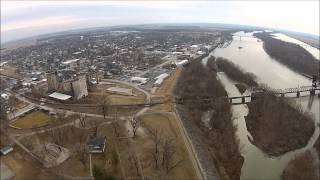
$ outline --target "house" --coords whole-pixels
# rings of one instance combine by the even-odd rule
[[[89,137],[88,143],[87,144],[88,152],[91,153],[103,153],[105,151],[106,145],[106,137]]]
[[[0,155],[5,155],[12,151],[13,151],[13,146],[9,145],[6,146],[0,149]]]
[[[6,100],[10,99],[9,98],[9,95],[5,93],[3,93],[1,94],[1,98],[2,98]]]

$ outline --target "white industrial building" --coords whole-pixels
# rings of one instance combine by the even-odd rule
[[[131,82],[143,84],[147,83],[148,78],[136,77],[132,77],[131,80]]]
[[[169,77],[169,74],[168,73],[164,73],[160,75],[155,78],[157,80],[154,82],[154,86],[160,86],[167,77]]]
[[[51,94],[50,93],[49,97],[60,100],[64,101],[65,100],[71,99],[72,96],[60,93],[56,92],[55,92]]]
[[[177,61],[175,61],[175,63],[177,67],[181,67],[189,63],[189,62],[186,58],[185,60]]]

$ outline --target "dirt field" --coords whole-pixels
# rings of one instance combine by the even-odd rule
[[[157,129],[163,133],[164,138],[169,137],[175,139],[177,151],[173,158],[175,162],[176,162],[182,159],[182,163],[179,165],[168,174],[168,178],[179,179],[194,179],[196,178],[194,173],[193,166],[190,161],[188,155],[184,142],[178,130],[179,129],[174,116],[167,114],[161,114],[161,112],[155,112],[150,114],[142,115],[143,127],[144,127],[140,136],[134,140],[137,150],[139,157],[143,160],[144,174],[145,176],[149,176],[151,177],[161,173],[161,170],[157,172],[154,168],[153,161],[150,161],[150,147],[152,147],[152,142],[149,135],[147,133],[147,129],[145,128],[150,128]]]
[[[36,127],[40,127],[49,124],[52,120],[52,119],[49,115],[45,113],[40,111],[36,111],[26,115],[24,117],[20,117],[12,123],[11,124],[12,126],[23,129],[28,129]]]
[[[15,177],[11,180],[17,180],[36,179],[34,178],[41,179],[57,179],[51,174],[50,174],[41,168],[40,168],[38,164],[30,159],[28,155],[26,155],[24,151],[19,148],[19,147],[15,146],[13,151],[9,154],[5,156],[0,156],[0,161],[6,163],[7,166],[15,173]]]
[[[0,75],[2,75],[10,77],[17,79],[18,79],[22,80],[23,78],[21,75],[16,72],[16,68],[12,67],[5,67],[4,69],[3,67],[1,71],[0,69]]]
[[[21,109],[29,105],[29,104],[23,101],[20,101],[18,98],[17,102],[16,109]]]
[[[50,175],[45,171],[41,169],[39,164],[34,161],[21,149],[17,146],[14,146],[14,150],[8,154],[4,156],[0,156],[0,163],[4,163],[13,171],[15,175],[13,179],[13,180],[28,179],[33,179],[36,177],[39,179],[50,179],[50,177],[55,180],[55,178],[51,173]],[[2,132],[0,136],[1,138],[1,146],[7,145],[12,143]]]
[[[141,103],[145,102],[146,97],[145,96],[144,94],[131,87],[125,85],[119,84],[110,84],[112,85],[106,84],[100,84],[96,89],[92,90],[86,98],[76,101],[73,102],[76,103],[81,103],[92,104],[96,104],[98,100],[104,97],[108,96],[110,99],[112,104],[116,105],[123,104],[130,104]],[[112,93],[108,92],[107,89],[111,87],[116,87],[132,89],[134,96],[129,96]]]

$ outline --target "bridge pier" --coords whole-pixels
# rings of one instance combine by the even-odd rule
[[[310,90],[310,95],[313,95],[311,96],[315,95],[315,90],[313,89]]]
[[[300,91],[297,91],[297,97],[300,97]]]
[[[281,93],[281,97],[284,97],[286,95],[283,93]]]
[[[232,105],[232,98],[230,98],[229,101]]]
[[[245,101],[245,97],[242,97],[242,102],[244,105]]]

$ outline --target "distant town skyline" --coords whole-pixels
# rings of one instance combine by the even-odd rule
[[[120,25],[149,24],[156,23],[220,23],[246,25],[288,30],[307,33],[319,36],[319,1],[229,1],[225,2],[219,1],[151,1],[67,1],[1,1],[1,42],[5,42],[41,34],[84,28]]]

